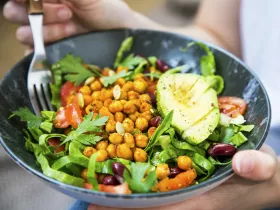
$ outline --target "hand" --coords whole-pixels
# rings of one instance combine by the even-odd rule
[[[264,145],[261,151],[242,151],[237,153],[233,158],[232,165],[233,169],[238,176],[235,176],[223,184],[212,190],[204,194],[194,198],[189,199],[180,203],[169,205],[168,206],[160,207],[161,210],[202,210],[233,210],[237,209],[241,210],[260,209],[280,205],[279,201],[280,183],[279,179],[280,173],[279,162],[273,150],[269,146]],[[97,206],[93,204],[89,206],[88,210],[119,210],[121,209]],[[155,210],[160,208],[157,206],[146,210]]]

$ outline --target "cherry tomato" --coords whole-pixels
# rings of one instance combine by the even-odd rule
[[[60,152],[65,151],[65,145],[63,145],[59,146],[60,142],[60,140],[56,138],[52,138],[48,139],[48,145],[53,147],[57,149],[54,150],[54,153],[56,153]]]
[[[60,92],[61,100],[61,102],[62,106],[66,106],[67,104],[67,99],[71,96],[75,94],[77,92],[78,92],[81,87],[82,86],[74,86],[74,83],[68,81],[66,82],[62,85]]]
[[[62,107],[57,111],[56,116],[53,122],[55,128],[66,128],[71,124],[67,121],[66,116],[66,109],[63,107]]]
[[[99,190],[103,192],[113,193],[118,194],[131,194],[131,192],[129,188],[127,183],[123,183],[123,184],[115,186],[111,185],[109,185],[99,184]]]
[[[69,105],[65,108],[65,113],[66,119],[69,123],[71,125],[75,128],[79,127],[78,126],[82,121],[83,120],[81,110],[78,104],[74,103]]]
[[[246,102],[243,99],[236,97],[221,96],[218,100],[219,104],[220,112],[221,112],[229,116],[234,118],[245,113],[247,106]]]

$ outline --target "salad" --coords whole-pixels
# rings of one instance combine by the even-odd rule
[[[205,55],[200,58],[201,75],[190,73],[180,73],[186,66],[171,68],[163,61],[155,57],[145,57],[129,53],[133,44],[133,37],[129,37],[123,41],[117,54],[113,67],[102,68],[94,65],[84,63],[81,58],[68,54],[51,67],[55,83],[51,84],[52,104],[56,111],[44,110],[39,117],[35,115],[25,106],[14,111],[11,117],[17,116],[28,124],[24,130],[27,150],[33,153],[42,172],[47,176],[64,183],[92,190],[120,194],[165,192],[183,188],[200,183],[210,178],[217,168],[231,163],[231,158],[236,152],[238,147],[248,140],[244,134],[250,132],[255,126],[245,125],[246,121],[243,116],[246,110],[246,103],[243,99],[235,97],[221,96],[224,86],[224,79],[216,74],[215,57],[208,47],[201,43],[190,43],[184,51],[192,47],[199,47],[205,51]]]

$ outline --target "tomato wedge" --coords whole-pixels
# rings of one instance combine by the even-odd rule
[[[67,121],[66,116],[66,109],[63,107],[62,107],[57,111],[56,116],[53,122],[55,128],[66,128],[71,124]]]
[[[127,183],[123,183],[123,184],[115,186],[111,185],[107,185],[101,184],[97,185],[99,186],[99,190],[103,192],[113,193],[118,194],[131,194],[131,192],[129,188]],[[93,188],[92,184],[88,183],[84,183],[84,188],[87,189],[92,190]]]
[[[245,113],[247,106],[246,102],[242,99],[237,97],[235,97],[222,96],[218,98],[220,112],[225,114],[229,116],[234,118]]]
[[[65,145],[63,145],[59,146],[60,142],[61,141],[57,138],[52,138],[48,139],[48,145],[53,147],[57,149],[54,150],[54,153],[56,153],[60,152],[65,151]]]
[[[74,86],[74,83],[73,83],[69,81],[68,81],[66,82],[62,85],[60,92],[61,100],[61,102],[62,106],[66,106],[67,105],[67,101],[69,97],[75,95],[75,93],[77,93],[81,87],[82,86]]]

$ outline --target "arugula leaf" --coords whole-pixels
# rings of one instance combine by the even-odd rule
[[[133,43],[134,39],[133,37],[129,37],[125,39],[121,44],[119,51],[117,53],[116,58],[114,64],[114,68],[117,68],[119,66],[125,52],[130,51],[131,48]]]
[[[221,133],[220,131],[219,141],[225,143],[229,143],[230,139],[234,136],[235,132],[234,133],[234,128],[232,125],[228,127],[221,127]]]
[[[104,87],[107,87],[115,82],[116,82],[117,79],[125,77],[130,75],[131,73],[132,72],[127,72],[124,70],[119,73],[111,76],[106,76],[102,77]]]
[[[119,65],[120,66],[125,67],[131,70],[132,69],[137,65],[139,65],[144,59],[145,61],[145,59],[139,56],[134,56],[134,54],[131,54],[127,56]]]
[[[141,193],[145,193],[149,192],[156,183],[157,179],[156,178],[156,174],[155,170],[149,172],[147,176],[145,178],[144,177],[148,169],[149,169],[151,165],[148,163],[143,163],[139,162],[133,163],[132,161],[131,166],[131,174],[129,174],[128,170],[125,170],[124,173],[124,178],[126,182],[127,180],[130,189],[134,192]],[[144,181],[143,182],[143,177],[144,179]]]
[[[218,75],[212,75],[210,76],[206,76],[205,78],[206,80],[209,84],[217,93],[218,94],[219,94],[223,91],[224,87],[224,81],[222,77]]]
[[[248,139],[244,136],[242,132],[239,132],[233,136],[230,140],[231,143],[237,147],[238,147],[242,144],[246,142]]]
[[[172,159],[172,158],[167,150],[164,150],[160,152],[159,151],[154,153],[152,158],[151,159],[152,166],[153,165],[155,166],[159,164],[163,164],[165,163],[169,160]]]
[[[28,129],[33,128],[39,128],[43,120],[42,117],[34,115],[27,107],[22,107],[17,110],[13,112],[13,113],[9,118],[9,119],[15,116],[17,116],[21,118],[21,121],[26,121]]]

